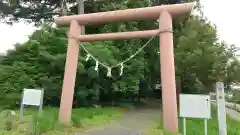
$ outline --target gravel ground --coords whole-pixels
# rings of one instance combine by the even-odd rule
[[[108,125],[104,128],[100,129],[97,129],[89,130],[83,133],[77,133],[74,135],[144,135],[148,134],[146,132],[151,128],[152,128],[155,121],[160,119],[161,117],[161,113],[160,109],[135,109],[137,110],[133,110],[125,114],[121,120],[115,121]]]

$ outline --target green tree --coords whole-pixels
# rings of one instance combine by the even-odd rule
[[[208,92],[212,90],[215,83],[217,81],[223,80],[226,76],[225,77],[226,71],[226,65],[230,59],[233,55],[231,49],[223,42],[219,42],[216,33],[216,29],[208,23],[205,19],[198,17],[193,17],[187,20],[183,28],[176,32],[176,44],[175,55],[177,70],[177,74],[182,77],[183,81],[191,82],[183,84],[183,91],[188,92]],[[193,85],[188,86],[185,84],[191,84]],[[197,90],[196,87],[200,87]]]
[[[3,60],[4,56],[0,54],[0,62]]]
[[[226,76],[226,77],[224,81],[228,89],[230,90],[230,85],[232,84],[236,84],[240,83],[240,61],[236,58],[234,56],[234,58],[230,60],[228,64],[226,66],[226,71],[227,69]]]
[[[45,88],[45,104],[58,106],[60,102],[60,97],[66,57],[67,32],[68,28],[64,27],[51,28],[45,27],[36,31],[25,43],[17,45],[14,50],[8,51],[7,55],[0,64],[0,97],[6,107],[13,107],[20,102],[21,92],[23,88]],[[236,77],[232,77],[228,80],[226,74],[233,69],[226,66],[230,58],[232,58],[234,51],[231,47],[227,47],[226,43],[217,41],[216,30],[203,16],[193,16],[181,23],[177,22],[173,22],[174,30],[174,40],[176,75],[181,78],[182,86],[182,92],[189,93],[205,93],[213,90],[213,84],[219,80],[227,80],[230,82],[236,81]],[[100,66],[98,72],[94,71],[95,63],[94,59],[85,62],[86,54],[83,49],[80,49],[79,61],[77,71],[74,101],[74,106],[91,104],[97,102],[113,101],[115,99],[119,99],[134,98],[138,95],[143,95],[142,97],[153,94],[154,84],[160,79],[159,42],[157,37],[141,52],[131,60],[124,64],[124,71],[122,76],[119,75],[120,67],[114,68],[112,72],[113,78],[106,77],[107,69]],[[93,55],[100,61],[110,66],[114,65],[134,54],[142,45],[146,43],[146,40],[134,39],[135,40],[110,41],[87,43],[82,44]],[[85,2],[86,13],[99,12],[122,9],[151,6],[154,4],[165,4],[164,1],[153,1],[145,0],[93,1],[89,0]],[[124,31],[131,31],[151,29],[155,29],[159,26],[156,21],[130,21],[130,22],[106,24],[86,27],[86,34]],[[69,9],[72,14],[76,12],[73,7]],[[6,104],[9,100],[13,102]],[[33,4],[38,4],[38,0]],[[198,6],[199,10],[201,11],[200,6]],[[23,15],[18,17],[24,18]],[[60,3],[55,6],[60,6]],[[68,1],[70,3],[75,1]]]

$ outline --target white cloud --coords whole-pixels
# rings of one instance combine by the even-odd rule
[[[20,23],[18,23],[11,26],[4,24],[0,24],[0,52],[4,52],[9,49],[12,49],[14,44],[17,43],[21,43],[27,40],[28,39],[28,35],[30,35],[35,29],[33,25],[27,25],[22,22]]]

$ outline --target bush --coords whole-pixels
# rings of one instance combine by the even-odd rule
[[[9,131],[13,129],[16,124],[17,116],[16,118],[16,113],[14,111],[8,110],[4,110],[6,111],[1,112],[1,116],[0,118],[2,119],[3,123],[2,127],[0,127],[1,128],[4,130],[5,130]]]

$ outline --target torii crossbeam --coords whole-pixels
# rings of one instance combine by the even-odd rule
[[[59,115],[59,120],[62,122],[68,122],[71,120],[72,106],[74,92],[76,73],[78,60],[79,50],[79,46],[78,41],[86,42],[87,41],[112,40],[119,40],[137,38],[143,38],[151,36],[158,34],[158,31],[161,30],[167,30],[159,34],[160,38],[160,50],[161,74],[162,94],[163,112],[163,116],[164,130],[172,132],[178,132],[178,118],[177,107],[175,75],[174,56],[173,40],[172,25],[172,19],[183,20],[189,16],[195,4],[196,3],[185,3],[181,4],[167,5],[149,7],[105,12],[86,14],[66,16],[60,17],[55,18],[56,24],[70,24],[70,29],[69,34],[76,38],[69,37],[68,40],[67,54],[64,77],[61,100]],[[130,32],[114,33],[100,34],[84,35],[80,35],[81,32],[80,27],[81,26],[92,24],[100,24],[112,22],[127,21],[136,20],[158,20],[159,20],[159,30],[154,30],[140,31]]]

